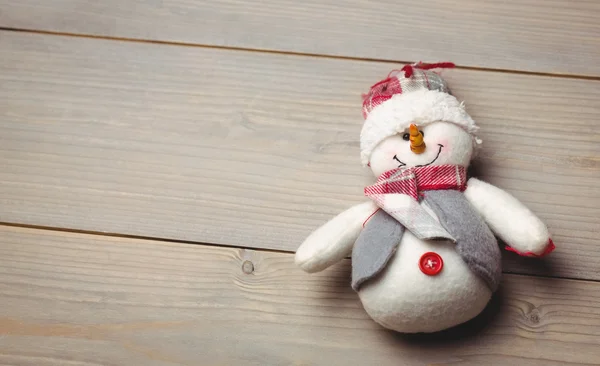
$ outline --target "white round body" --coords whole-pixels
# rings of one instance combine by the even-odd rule
[[[382,272],[376,277],[364,283],[358,293],[366,312],[377,322],[387,328],[404,333],[434,332],[446,329],[465,322],[475,317],[485,308],[491,297],[492,293],[485,283],[471,271],[455,249],[455,245],[449,241],[422,241],[406,230],[396,252]],[[428,252],[435,252],[443,258],[443,267],[440,273],[434,276],[427,275],[420,270],[419,263],[421,256]]]

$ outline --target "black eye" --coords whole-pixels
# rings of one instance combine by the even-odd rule
[[[421,129],[420,132],[424,138],[424,133]]]
[[[409,133],[405,133],[403,136],[403,138],[405,141],[409,141],[410,138],[410,134]]]

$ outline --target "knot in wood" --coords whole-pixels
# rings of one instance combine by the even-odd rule
[[[540,317],[539,310],[535,308],[529,312],[526,317],[530,323],[534,324],[538,324],[540,321]]]
[[[248,260],[245,260],[242,264],[242,271],[246,274],[252,274],[254,270],[254,266],[252,262]]]

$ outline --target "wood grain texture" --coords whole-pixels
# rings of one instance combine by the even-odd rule
[[[359,165],[358,135],[361,127],[360,94],[392,68],[386,64],[233,51],[2,32],[0,36],[0,176],[0,221],[251,247],[294,251],[309,233],[337,213],[364,200],[362,188],[374,179]],[[530,273],[600,280],[600,248],[597,234],[600,229],[600,126],[600,82],[594,81],[457,70],[444,74],[458,97],[466,101],[468,109],[481,126],[484,147],[474,169],[478,176],[513,193],[547,222],[559,249],[544,261],[516,260],[509,253],[506,270],[517,273]]]
[[[0,363],[26,365],[367,365],[481,364],[508,365],[572,365],[597,364],[600,359],[600,283],[505,275],[500,292],[480,317],[455,329],[429,336],[404,336],[385,330],[368,318],[349,285],[349,261],[345,261],[320,274],[308,275],[294,266],[293,255],[241,249],[178,244],[6,227],[0,227]],[[247,275],[241,267],[252,262],[253,272]]]
[[[275,50],[384,60],[423,61],[453,61],[460,65],[515,70],[600,76],[600,3],[595,0],[510,0],[506,1],[484,0],[433,0],[393,2],[356,0],[343,2],[312,0],[299,2],[294,0],[238,1],[140,0],[52,0],[0,0],[0,26],[48,31],[247,48]]]

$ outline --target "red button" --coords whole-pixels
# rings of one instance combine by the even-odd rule
[[[421,271],[425,274],[430,276],[434,276],[440,273],[443,267],[443,261],[440,255],[434,252],[428,252],[423,254],[419,262],[419,266]]]

